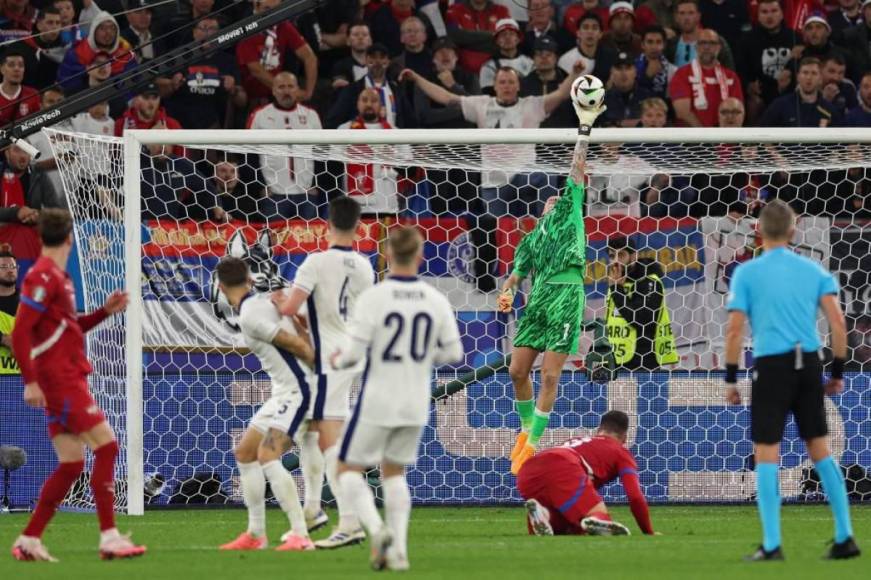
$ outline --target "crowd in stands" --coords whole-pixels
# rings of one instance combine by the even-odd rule
[[[242,40],[230,51],[214,53],[167,78],[158,78],[136,95],[118,95],[64,122],[62,126],[74,130],[120,136],[127,128],[393,129],[575,127],[567,89],[578,74],[594,74],[605,82],[607,112],[599,120],[600,127],[871,127],[871,0],[328,0],[314,10]],[[314,162],[302,157],[214,156],[199,164],[204,153],[167,147],[143,156],[144,217],[190,217],[196,219],[315,217],[329,197],[342,192],[360,196],[368,213],[412,211],[492,217],[538,213],[544,200],[562,184],[560,178],[546,173],[483,172],[483,175],[411,168]],[[281,0],[0,0],[0,124],[5,125],[144,64],[192,40],[204,44],[224,26],[280,5]],[[644,183],[633,183],[634,197],[626,200],[638,215],[709,215],[712,212],[753,211],[756,195],[802,200],[809,175],[737,176],[723,186],[699,185],[698,178],[654,176]],[[864,170],[860,177],[823,177],[831,187],[814,189],[813,205],[798,206],[799,210],[865,217],[871,206]],[[13,188],[14,200],[24,197],[29,204],[31,180],[59,191],[37,195],[46,205],[63,203],[55,161],[44,137],[34,143],[46,155],[27,170],[33,173],[48,173],[43,181],[29,179]],[[20,151],[6,151],[3,171],[18,175]],[[13,219],[28,219],[27,212],[17,212]],[[5,208],[10,198],[4,178]]]

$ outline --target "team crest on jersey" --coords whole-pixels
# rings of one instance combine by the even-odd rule
[[[41,303],[45,299],[46,293],[45,287],[38,286],[34,289],[32,299],[36,302]]]
[[[259,293],[270,292],[290,286],[288,282],[281,276],[278,267],[273,257],[273,247],[275,243],[274,233],[268,229],[264,229],[259,232],[254,243],[249,245],[244,236],[242,230],[238,230],[230,239],[226,247],[226,255],[242,259],[248,264],[254,284],[254,291]],[[215,316],[233,330],[239,332],[237,316],[218,287],[218,279],[213,272],[210,289],[210,300]]]
[[[452,239],[448,251],[448,257],[447,261],[449,272],[452,276],[458,278],[467,283],[475,283],[474,269],[475,249],[469,238],[469,233],[463,233]]]
[[[29,107],[27,103],[21,103],[19,107],[19,112],[20,116],[24,116],[28,115],[30,111]]]

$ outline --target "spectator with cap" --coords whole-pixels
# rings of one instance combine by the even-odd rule
[[[850,58],[854,63],[854,71],[850,69],[848,60],[848,73],[854,81],[859,82],[866,71],[871,70],[871,0],[864,0],[862,4],[862,14],[863,22],[843,32],[843,38],[840,44],[848,49]]]
[[[602,44],[610,47],[616,52],[627,53],[633,58],[641,53],[641,37],[632,30],[635,24],[635,15],[632,3],[624,0],[620,0],[610,5],[608,30],[602,37]]]
[[[641,114],[641,101],[656,96],[647,89],[636,85],[637,71],[633,58],[626,51],[618,54],[612,69],[604,100],[607,109],[600,118],[600,122],[606,126],[623,127],[634,127],[638,125]]]
[[[669,84],[678,68],[666,59],[664,55],[666,40],[666,32],[661,26],[655,25],[644,30],[641,44],[642,54],[638,56],[635,62],[636,69],[637,85],[641,88],[645,88],[654,95],[663,99],[667,98]]]
[[[394,80],[403,69],[410,68],[422,75],[428,77],[432,75],[433,69],[432,54],[427,47],[427,30],[422,20],[416,16],[412,16],[405,19],[400,26],[400,38],[403,48],[400,54],[391,60],[388,77]]]
[[[744,126],[745,116],[745,109],[742,101],[734,97],[729,97],[722,101],[718,109],[718,126],[722,128],[739,128]]]
[[[699,4],[701,15],[701,23],[704,28],[714,29],[726,42],[729,47],[735,50],[739,47],[738,43],[740,36],[750,28],[750,18],[748,12],[746,0],[702,0]]]
[[[91,89],[96,87],[110,78],[112,73],[110,58],[109,53],[101,52],[95,55],[90,67],[87,72],[87,82],[85,86],[81,87],[81,90]],[[128,108],[128,100],[124,94],[119,94],[108,100],[109,110],[109,115],[113,118],[119,118]]]
[[[668,106],[663,98],[657,97],[651,97],[641,102],[639,127],[644,128],[661,128],[666,126],[668,121]]]
[[[42,170],[32,166],[32,159],[29,153],[16,145],[11,145],[4,150],[4,155],[0,164],[0,223],[35,228],[41,209],[49,207],[62,207],[61,199]],[[15,234],[6,227],[0,229],[0,241],[9,241],[15,238]],[[36,235],[30,228],[31,236]]]
[[[138,61],[142,63],[149,61],[160,55],[163,50],[162,42],[153,40],[155,36],[151,29],[152,25],[152,14],[151,0],[130,0],[130,9],[126,15],[128,26],[121,33],[122,37],[135,49]]]
[[[0,58],[0,75],[2,75],[2,82],[0,82],[0,127],[40,110],[40,100],[37,90],[22,83],[26,73],[25,58],[22,52],[15,47],[7,48]]]
[[[844,116],[848,110],[853,108],[858,104],[856,87],[846,76],[846,64],[840,56],[833,54],[823,59],[821,67],[822,87],[822,98],[831,103],[840,116]]]
[[[59,11],[53,6],[49,5],[39,11],[36,24],[36,33],[19,45],[25,60],[25,73],[24,84],[41,88],[46,87],[55,83],[59,66],[63,59],[66,51],[66,47],[61,38],[61,23]]]
[[[581,62],[583,66],[582,74],[591,74],[601,79],[609,79],[610,69],[616,56],[612,49],[602,44],[601,40],[603,31],[602,22],[596,14],[588,11],[579,21],[576,46],[561,56],[558,61],[558,66],[567,73],[571,73],[576,63]]]
[[[871,71],[867,71],[863,76],[859,86],[857,106],[849,111],[845,119],[845,126],[852,127],[871,127]]]
[[[808,57],[816,58],[821,62],[830,55],[836,55],[841,57],[847,65],[848,74],[853,74],[850,60],[847,52],[834,44],[831,40],[831,28],[825,17],[820,13],[812,13],[804,21],[802,32],[802,44],[796,47],[793,52],[793,57],[781,73],[779,77],[779,86],[782,94],[790,91],[795,87],[797,68],[801,60]]]
[[[524,54],[533,54],[535,41],[542,36],[548,36],[555,40],[560,47],[559,54],[568,50],[574,45],[574,35],[570,34],[563,28],[557,27],[555,19],[555,12],[552,0],[528,0],[528,9],[529,19],[524,34],[521,50]]]
[[[534,61],[534,68],[527,76],[522,79],[520,93],[521,97],[536,96],[543,96],[556,91],[567,75],[564,71],[557,66],[558,50],[557,42],[551,36],[542,36],[535,40]],[[576,115],[570,102],[564,100],[541,124],[541,128],[573,128],[577,123]]]
[[[382,111],[386,119],[393,127],[404,128],[413,128],[416,124],[416,118],[404,91],[400,90],[399,86],[388,78],[387,71],[390,62],[389,53],[387,47],[380,43],[375,43],[367,51],[367,75],[341,90],[338,97],[326,116],[324,124],[326,128],[336,128],[341,124],[353,119],[357,116],[357,103],[360,92],[367,88],[373,88],[381,95]]]
[[[111,76],[115,76],[131,70],[137,66],[136,58],[129,43],[120,36],[119,27],[115,19],[110,13],[100,12],[90,24],[88,36],[68,49],[58,71],[58,80],[64,87],[67,92],[76,91],[85,87],[88,78],[85,71],[91,67],[96,56],[100,52],[107,53],[111,61]]]
[[[591,13],[596,15],[599,19],[600,23],[608,22],[609,14],[609,9],[601,4],[599,0],[583,0],[573,4],[567,8],[563,16],[563,27],[572,39],[576,39],[581,20],[584,16]]]
[[[815,57],[804,57],[800,63],[795,91],[775,99],[765,112],[760,120],[759,125],[763,127],[827,127],[840,125],[841,119],[833,105],[823,99],[822,91],[821,61]]]
[[[182,129],[180,123],[174,118],[168,115],[166,111],[161,105],[160,91],[155,83],[150,83],[140,91],[138,95],[133,98],[131,106],[115,121],[115,136],[123,136],[124,131],[128,129]],[[184,155],[184,149],[180,146],[173,146],[172,155],[179,156]]]
[[[431,28],[428,18],[415,7],[415,0],[392,0],[384,4],[369,18],[370,28],[373,38],[387,47],[389,56],[394,57],[400,54],[403,49],[403,43],[401,37],[401,26],[409,17],[417,17],[427,30]]]
[[[697,56],[697,42],[703,29],[701,25],[701,13],[698,6],[698,0],[674,0],[674,19],[678,34],[669,40],[666,49],[666,57],[678,67],[686,65],[695,60]],[[720,51],[719,60],[722,65],[730,69],[734,69],[734,61],[729,45],[720,36]]]
[[[335,63],[330,74],[333,89],[338,90],[365,77],[368,71],[367,64],[367,51],[372,45],[372,39],[369,27],[363,20],[353,22],[348,28],[347,44],[351,54]]]
[[[497,24],[494,33],[494,41],[496,48],[494,56],[482,65],[479,77],[479,82],[482,92],[492,95],[496,72],[499,68],[508,67],[516,70],[522,79],[533,70],[533,60],[528,56],[521,53],[519,49],[521,39],[519,25],[513,19],[501,19]]]
[[[462,96],[468,96],[481,94],[477,76],[457,66],[458,60],[456,45],[449,38],[443,37],[435,40],[432,46],[434,70],[428,80],[454,94]],[[454,107],[447,107],[433,101],[415,85],[413,102],[415,111],[423,127],[430,128],[466,128],[471,126],[463,117],[461,111]]]
[[[832,33],[835,38],[840,38],[845,31],[864,22],[862,4],[861,0],[837,0],[838,7],[828,12],[827,17]]]
[[[678,69],[669,86],[669,92],[674,108],[678,123],[683,126],[698,127],[716,127],[718,120],[718,111],[720,103],[728,97],[735,97],[743,101],[743,93],[740,79],[735,72],[719,62],[718,57],[721,47],[721,39],[714,30],[702,30],[697,37],[698,55],[692,62]]]
[[[510,17],[508,9],[504,6],[496,4],[489,0],[460,0],[449,7],[446,13],[445,21],[448,31],[448,35],[457,46],[460,67],[472,73],[479,74],[482,65],[490,58],[493,43],[493,35],[497,22]]]

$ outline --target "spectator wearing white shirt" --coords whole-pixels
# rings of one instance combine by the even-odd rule
[[[602,45],[603,27],[601,19],[594,12],[588,12],[581,17],[578,24],[577,43],[575,47],[562,55],[558,61],[558,65],[561,69],[570,74],[577,63],[582,63],[583,67],[580,74],[591,74],[603,80],[608,79],[610,75],[610,70],[616,57],[614,50]]]
[[[530,57],[520,52],[521,35],[518,23],[511,19],[501,19],[497,23],[494,33],[494,42],[497,48],[494,57],[484,63],[480,71],[479,83],[482,91],[488,95],[494,95],[493,87],[497,70],[504,67],[513,68],[521,78],[526,76],[534,69],[534,62]]]
[[[292,145],[290,156],[260,155],[261,174],[268,189],[268,199],[274,203],[274,208],[264,208],[265,214],[274,217],[311,219],[317,216],[317,190],[313,187],[314,177],[314,163],[310,154],[306,155],[307,146]],[[274,77],[272,89],[273,102],[257,109],[250,114],[247,125],[247,129],[318,130],[322,128],[320,118],[314,110],[298,102],[300,87],[294,74],[282,71]]]

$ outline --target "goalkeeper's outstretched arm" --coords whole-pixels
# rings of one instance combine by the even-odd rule
[[[601,104],[595,108],[584,107],[576,101],[572,102],[579,120],[579,125],[578,136],[569,175],[571,181],[576,184],[583,184],[588,146],[592,127],[598,117],[606,110],[605,106]]]

